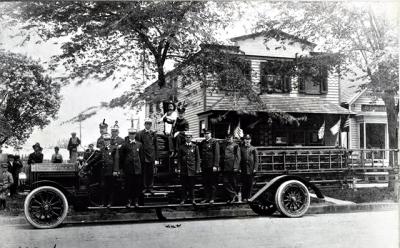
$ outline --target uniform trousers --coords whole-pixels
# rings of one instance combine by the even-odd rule
[[[253,187],[254,175],[250,174],[246,174],[242,173],[241,175],[242,187],[242,197],[243,199],[247,199],[249,198]]]
[[[205,192],[205,199],[208,200],[215,200],[215,196],[217,181],[217,175],[219,175],[215,172],[213,172],[213,168],[211,167],[209,168],[204,168],[203,171],[202,175],[203,177],[203,184]]]
[[[137,202],[141,193],[142,189],[142,175],[140,174],[126,174],[125,177],[126,191],[126,195],[128,199],[128,200],[132,201]]]
[[[194,200],[194,190],[195,180],[195,176],[190,176],[182,174],[180,176],[183,191],[182,194],[182,200],[187,200],[188,198],[192,200]]]
[[[109,205],[107,204],[112,204],[114,196],[115,180],[113,176],[111,175],[107,175],[103,177],[103,183],[102,187],[103,195],[103,204]]]
[[[226,198],[230,200],[237,195],[237,182],[236,175],[237,173],[233,171],[226,171],[224,172],[223,173],[223,185],[225,193]]]
[[[154,162],[143,162],[142,166],[143,174],[143,180],[144,186],[146,190],[150,190],[153,188],[154,180],[154,166],[155,166]]]

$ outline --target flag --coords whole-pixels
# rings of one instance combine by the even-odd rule
[[[243,131],[240,127],[240,119],[237,126],[235,129],[233,135],[234,133],[234,137],[239,139],[239,138],[243,137]]]
[[[324,137],[325,127],[325,121],[324,121],[318,132],[318,138],[321,139]]]
[[[228,136],[229,135],[231,131],[231,126],[229,122],[229,124],[227,132]]]
[[[338,122],[333,126],[330,128],[330,133],[331,131],[332,135],[335,135],[339,132],[340,128],[341,118],[339,118]]]
[[[344,131],[348,132],[349,130],[350,122],[350,118],[348,115],[343,125],[343,131]]]

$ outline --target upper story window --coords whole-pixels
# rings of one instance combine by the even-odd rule
[[[300,70],[300,74],[298,78],[298,89],[299,93],[310,94],[326,94],[328,91],[328,71],[326,66],[322,66],[318,68],[312,67],[303,67],[301,72]]]
[[[230,91],[236,91],[240,90],[243,84],[247,84],[251,79],[251,63],[250,61],[246,61],[246,63],[244,63],[234,66],[233,67],[228,69],[224,69],[220,76],[219,90]],[[241,79],[246,79],[244,80]]]
[[[261,93],[289,93],[291,90],[291,80],[290,73],[293,68],[293,65],[291,61],[267,61],[265,62],[261,62],[260,69],[261,80],[260,83],[260,89]]]

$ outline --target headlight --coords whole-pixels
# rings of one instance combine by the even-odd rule
[[[23,172],[20,172],[18,175],[18,179],[21,180],[26,180],[27,179],[27,175]]]

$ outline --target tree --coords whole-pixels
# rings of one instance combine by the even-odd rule
[[[221,8],[229,3],[221,3],[194,1],[173,1],[95,2],[49,2],[26,2],[9,5],[11,19],[10,24],[21,22],[25,23],[22,27],[30,32],[25,34],[27,39],[31,38],[32,31],[36,31],[40,38],[47,40],[52,38],[69,37],[62,45],[62,54],[54,57],[53,67],[63,65],[69,73],[64,79],[82,81],[92,77],[101,80],[108,78],[113,78],[120,82],[127,79],[132,80],[133,88],[127,95],[127,99],[131,99],[146,82],[146,79],[153,79],[156,74],[161,87],[165,82],[165,62],[170,61],[181,61],[196,50],[201,42],[214,41],[214,31],[218,28],[227,26],[233,15],[228,13],[234,8],[225,8],[222,13]]]
[[[35,127],[42,128],[50,123],[50,118],[55,118],[59,108],[61,98],[59,94],[60,90],[60,85],[44,75],[44,69],[39,63],[25,56],[0,50],[0,96],[2,96],[0,114],[7,124],[8,132],[4,133],[0,139],[0,148],[4,143],[15,146],[21,144],[27,140]]]
[[[383,15],[378,15],[372,5],[366,6],[355,3],[335,2],[295,2],[277,3],[273,5],[279,12],[274,16],[266,16],[258,23],[258,30],[280,29],[309,40],[317,42],[324,51],[338,53],[347,59],[340,64],[342,76],[351,77],[355,80],[364,80],[360,87],[372,90],[373,96],[383,99],[387,113],[389,137],[389,148],[398,149],[396,134],[398,122],[398,114],[396,110],[396,99],[399,90],[398,81],[399,60],[398,53],[398,40],[394,21]],[[363,73],[355,73],[354,67]]]

